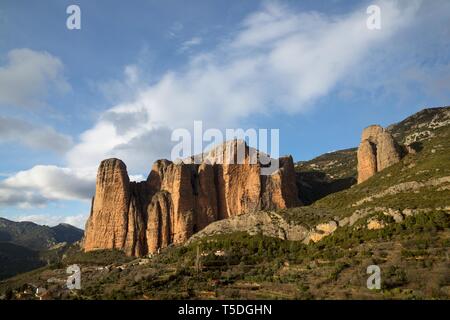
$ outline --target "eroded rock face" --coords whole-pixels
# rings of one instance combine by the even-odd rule
[[[373,125],[368,127],[363,131],[360,144],[357,152],[358,166],[358,183],[364,182],[376,173],[400,161],[401,157],[401,153],[400,148],[390,133],[379,125]]]
[[[182,243],[214,221],[250,212],[255,212],[262,209],[278,209],[300,205],[298,198],[293,161],[291,157],[279,158],[279,168],[270,176],[261,175],[262,166],[252,160],[257,154],[243,143],[235,140],[211,151],[202,163],[176,163],[166,160],[158,160],[153,166],[147,180],[139,183],[129,181],[125,164],[116,158],[102,161],[98,172],[96,190],[90,217],[86,226],[84,247],[86,251],[113,248],[124,250],[128,255],[141,256],[172,244]],[[243,147],[247,151],[241,162],[237,163],[237,149]]]
[[[86,225],[84,247],[86,251],[101,249],[119,249],[123,250],[130,255],[138,255],[143,254],[146,250],[143,246],[144,243],[141,231],[145,230],[145,222],[142,212],[142,208],[146,205],[147,193],[148,191],[146,185],[139,185],[135,183],[130,183],[125,164],[120,159],[109,159],[102,162],[98,170],[95,195],[92,202],[91,213]]]
[[[360,144],[357,152],[358,166],[358,184],[366,180],[372,176],[377,172],[377,157],[376,146],[372,144],[369,140],[363,140]]]
[[[218,211],[217,190],[215,180],[214,167],[209,164],[201,164],[198,168],[197,172],[198,176],[198,183],[195,187],[197,196],[195,206],[196,217],[194,232],[202,229],[212,222],[217,221],[218,219]]]
[[[154,252],[158,250],[158,248],[166,247],[173,242],[172,224],[173,210],[173,204],[169,193],[165,191],[160,191],[153,196],[150,206],[148,208],[148,219],[146,233],[148,248],[148,252]]]
[[[318,224],[313,231],[309,233],[308,237],[303,241],[306,243],[313,242],[317,242],[330,235],[338,228],[338,223],[335,221],[329,221],[329,222]]]
[[[187,244],[191,243],[204,237],[235,232],[245,232],[252,235],[262,234],[266,236],[279,238],[284,240],[297,241],[302,241],[308,237],[309,231],[307,228],[302,225],[286,221],[282,216],[275,212],[267,211],[261,211],[235,216],[212,223],[189,239]]]

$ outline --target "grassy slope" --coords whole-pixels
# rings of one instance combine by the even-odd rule
[[[450,222],[447,215],[439,213],[427,213],[408,218],[402,224],[392,224],[384,229],[368,231],[360,228],[343,228],[319,243],[310,245],[260,236],[250,236],[244,233],[238,233],[203,239],[186,247],[170,247],[145,265],[139,265],[122,257],[120,263],[112,263],[107,251],[97,254],[106,260],[96,259],[94,266],[86,262],[93,256],[79,252],[76,256],[62,266],[49,267],[13,278],[0,284],[0,293],[11,289],[18,290],[28,283],[47,286],[46,280],[53,277],[65,280],[65,265],[77,262],[82,266],[82,290],[70,293],[66,290],[54,290],[54,297],[90,299],[195,299],[201,298],[224,299],[242,298],[255,299],[321,299],[325,298],[340,299],[348,298],[407,299],[450,298],[450,287],[447,256],[450,243]],[[382,271],[382,289],[373,291],[366,289],[366,267],[372,264],[378,264]],[[197,246],[203,255],[200,260],[200,269],[196,268]],[[110,266],[108,271],[97,271],[98,263]],[[225,251],[225,256],[215,256],[214,252],[219,249]],[[112,252],[113,258],[117,260],[117,254]]]
[[[363,207],[373,207],[378,206],[389,207],[397,209],[414,208],[432,208],[450,206],[449,194],[449,190],[438,191],[439,187],[426,187],[419,189],[419,193],[409,192],[398,193],[379,198],[356,207],[351,206],[359,200],[387,189],[389,187],[403,183],[412,181],[423,182],[443,177],[450,176],[450,125],[436,130],[436,137],[421,142],[423,150],[416,154],[409,154],[400,162],[378,173],[373,177],[361,184],[354,186],[350,189],[330,195],[316,202],[312,207],[333,209],[338,212],[344,215],[350,214],[355,209]]]
[[[0,217],[0,280],[14,275],[41,267],[49,263],[60,260],[67,246],[61,243],[63,242],[72,243],[81,239],[84,231],[67,224],[61,224],[54,227],[43,226],[30,222],[14,222]]]
[[[53,230],[47,226],[43,226],[30,222],[18,222],[10,221],[6,219],[0,218],[0,231],[3,236],[3,241],[26,247],[33,250],[41,250],[49,248],[56,243]]]
[[[299,172],[303,172],[318,171],[326,173],[330,178],[335,179],[351,177],[356,177],[357,174],[356,169],[356,148],[351,148],[332,152],[321,155],[311,160],[298,162],[296,165],[296,170]]]
[[[0,242],[0,279],[2,279],[13,276],[13,275],[31,270],[40,267],[44,264],[41,260],[37,252],[21,246],[10,243]]]

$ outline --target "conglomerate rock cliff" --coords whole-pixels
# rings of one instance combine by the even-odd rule
[[[183,162],[177,163],[166,160],[158,160],[153,166],[147,180],[143,182],[130,182],[125,165],[120,159],[107,159],[101,163],[98,171],[95,195],[93,199],[91,213],[86,225],[84,247],[86,251],[101,249],[121,249],[128,255],[139,256],[154,252],[171,244],[183,243],[195,233],[215,221],[233,216],[265,209],[275,209],[299,206],[293,161],[290,156],[278,159],[279,168],[270,175],[261,175],[265,166],[251,157],[260,156],[255,150],[248,147],[243,141],[233,140],[222,145],[204,156],[202,162],[188,163]],[[238,159],[238,148],[243,148],[245,152],[243,159]]]
[[[359,147],[357,152],[358,168],[357,166],[358,176],[358,183],[361,183],[368,179],[376,173],[400,161],[401,157],[401,149],[390,133],[379,125],[373,125],[364,129]]]

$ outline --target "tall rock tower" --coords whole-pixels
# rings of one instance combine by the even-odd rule
[[[401,157],[400,148],[390,133],[379,125],[373,125],[364,129],[362,135],[360,144],[357,152],[358,168],[357,166],[358,176],[358,184],[363,182],[368,179],[376,173],[400,161]]]

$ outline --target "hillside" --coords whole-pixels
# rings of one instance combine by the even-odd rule
[[[397,141],[403,144],[410,144],[414,142],[419,141],[435,136],[434,130],[436,129],[450,125],[450,106],[445,107],[431,108],[424,109],[398,123],[392,125],[387,128],[393,135]]]
[[[46,265],[50,262],[59,260],[62,253],[67,245],[79,241],[83,236],[83,230],[67,224],[62,224],[52,227],[39,225],[31,222],[14,222],[0,217],[0,279],[2,279]]]
[[[297,173],[297,184],[302,192],[299,192],[300,199],[306,204],[310,204],[328,195],[348,188],[356,183],[357,171],[357,163],[356,154],[357,148],[340,150],[324,154],[308,161],[301,161],[296,163],[295,169]],[[436,129],[450,125],[450,107],[433,108],[425,109],[397,123],[388,126],[387,129],[401,145],[410,145],[414,148],[420,149],[422,145],[421,141],[430,139],[440,134]]]
[[[35,250],[43,250],[49,248],[57,243],[55,237],[53,230],[49,227],[45,226],[41,226],[31,222],[14,222],[0,217],[0,241],[12,243]]]
[[[334,222],[347,224],[349,219],[357,220],[370,213],[386,213],[399,219],[421,212],[430,212],[434,210],[450,211],[450,199],[449,195],[450,185],[450,123],[446,122],[450,117],[450,108],[436,108],[431,110],[435,116],[430,116],[430,111],[420,111],[419,115],[428,115],[428,119],[432,120],[431,124],[420,122],[420,126],[413,125],[410,120],[391,126],[391,130],[406,132],[411,132],[411,128],[418,127],[422,129],[430,130],[431,134],[414,141],[420,151],[409,154],[398,163],[378,173],[370,179],[363,183],[322,198],[310,206],[281,210],[278,214],[284,215],[288,221],[293,219],[309,227],[322,223]],[[309,165],[317,163],[316,167],[324,168],[323,161],[330,155],[326,154],[311,161]],[[407,119],[425,119],[415,115]],[[442,123],[436,126],[437,114]],[[237,218],[245,219],[245,215]],[[336,156],[335,152],[330,156]]]
[[[356,169],[356,148],[352,148],[348,149],[340,150],[321,155],[308,161],[301,161],[296,163],[296,170],[299,172],[321,172],[327,175],[328,178],[333,179],[341,179],[351,177],[356,177],[357,174]]]
[[[253,212],[212,223],[189,239],[185,245],[170,246],[157,254],[139,258],[129,258],[116,251],[106,250],[83,253],[75,244],[59,263],[34,272],[20,275],[0,283],[0,294],[12,291],[13,297],[34,298],[21,296],[22,288],[28,284],[45,286],[49,288],[48,298],[117,299],[232,299],[236,298],[255,299],[450,299],[450,271],[449,264],[450,228],[450,138],[449,107],[424,110],[389,128],[400,143],[406,141],[415,143],[414,150],[395,164],[379,172],[364,182],[318,198],[311,205],[294,208]],[[344,178],[352,178],[350,166],[341,170],[356,151],[347,150],[321,156],[309,162],[297,165],[298,172],[314,171],[328,175],[326,184]],[[46,284],[46,278],[66,279],[65,266],[77,262],[82,268],[82,290],[71,292],[60,286]],[[381,268],[382,286],[380,290],[367,290],[367,266],[375,264]],[[414,133],[428,131],[427,135]]]
[[[0,242],[7,242],[22,246],[36,251],[49,249],[58,243],[64,242],[71,243],[78,241],[83,237],[83,230],[67,224],[62,224],[52,227],[39,225],[32,222],[16,222],[0,217]]]
[[[81,240],[84,234],[84,231],[69,224],[63,223],[61,223],[56,226],[52,227],[51,226],[52,232],[53,231],[56,242],[60,243],[65,242],[70,244],[78,241]]]
[[[29,249],[21,246],[10,243],[4,242],[0,242],[0,279],[8,278],[16,274],[22,273],[36,268],[42,267],[45,263],[41,260],[38,252]]]

